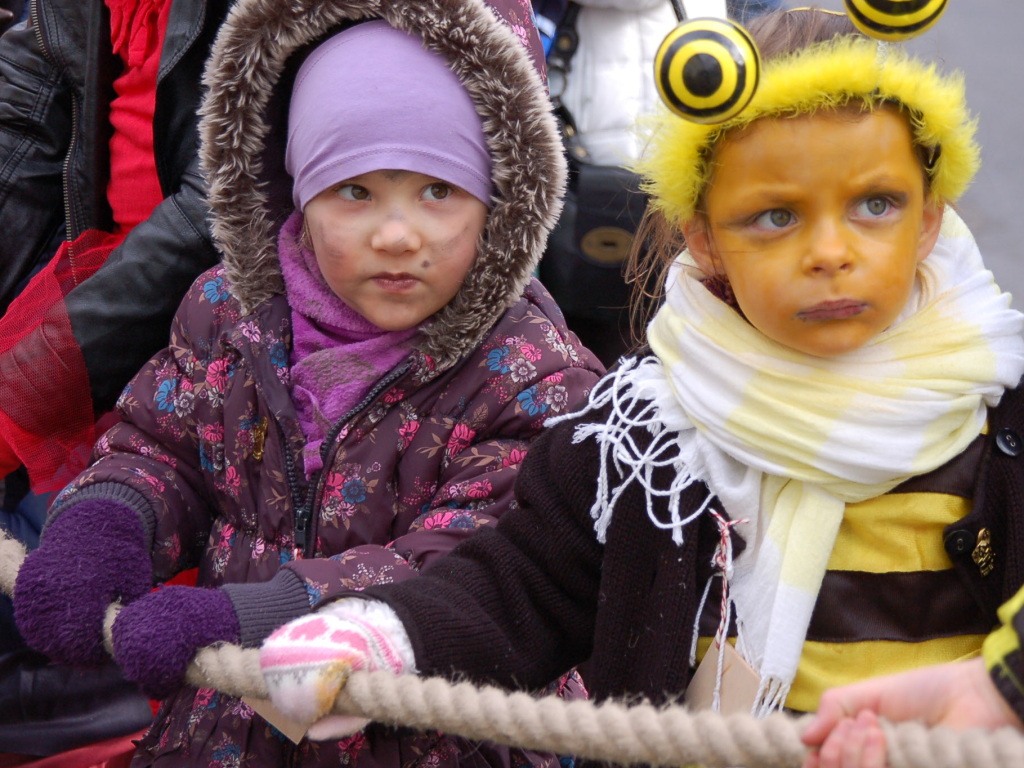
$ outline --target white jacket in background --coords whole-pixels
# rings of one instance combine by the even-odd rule
[[[563,102],[574,118],[584,147],[588,150],[592,162],[604,165],[629,165],[641,152],[641,142],[635,127],[637,118],[653,109],[659,97],[654,83],[653,62],[660,43],[677,22],[670,0],[577,0],[581,7],[576,24],[579,43],[562,97]]]

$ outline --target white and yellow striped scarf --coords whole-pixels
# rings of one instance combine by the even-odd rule
[[[997,404],[1005,388],[1016,386],[1024,372],[1023,318],[985,269],[973,237],[956,214],[948,210],[937,246],[920,267],[913,297],[895,324],[859,350],[831,359],[798,353],[765,337],[701,284],[701,274],[684,252],[671,272],[665,303],[649,326],[648,337],[657,358],[624,365],[594,390],[587,409],[614,402],[608,423],[578,426],[575,441],[594,436],[601,444],[600,490],[592,511],[598,536],[603,540],[618,494],[634,480],[646,488],[649,516],[681,543],[683,527],[704,510],[679,510],[679,494],[694,480],[705,481],[735,522],[747,545],[727,575],[739,626],[738,649],[762,676],[761,692],[754,712],[765,713],[782,706],[794,677],[811,614],[846,504],[882,495],[907,478],[936,469],[961,452],[983,429],[988,408]],[[651,475],[654,466],[674,465],[677,474],[671,488],[654,488]],[[638,424],[655,435],[650,448],[641,452],[627,435]],[[652,502],[656,496],[667,496],[671,520],[655,520]]]

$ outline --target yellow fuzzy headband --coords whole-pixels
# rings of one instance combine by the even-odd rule
[[[934,163],[928,170],[932,195],[942,202],[953,202],[967,189],[980,164],[980,150],[974,139],[976,120],[966,108],[962,75],[940,75],[935,66],[909,56],[901,47],[859,37],[843,36],[764,63],[761,81],[750,103],[740,114],[721,124],[705,125],[688,121],[663,109],[654,122],[648,149],[636,169],[644,178],[644,189],[653,197],[651,204],[671,221],[691,220],[709,177],[708,156],[721,135],[765,117],[803,115],[860,101],[873,108],[885,102],[896,102],[906,107],[916,144],[933,151]]]

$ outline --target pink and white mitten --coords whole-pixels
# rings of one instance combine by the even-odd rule
[[[275,631],[264,643],[260,652],[260,665],[273,705],[296,722],[313,724],[306,733],[307,737],[314,740],[341,738],[361,730],[370,721],[364,718],[330,714],[336,699],[352,671],[360,670],[389,670],[397,674],[414,671],[414,658],[408,637],[400,620],[385,603],[355,598],[332,603],[319,612],[294,620]]]

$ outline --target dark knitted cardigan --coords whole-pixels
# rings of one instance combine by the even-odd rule
[[[656,529],[647,516],[643,491],[636,483],[625,491],[617,505],[603,546],[597,542],[589,511],[595,495],[599,462],[597,441],[572,442],[575,420],[552,427],[534,444],[516,485],[521,508],[505,515],[496,529],[483,531],[426,570],[418,581],[368,590],[366,594],[388,602],[407,626],[420,674],[455,676],[507,686],[537,688],[573,665],[586,662],[586,681],[594,699],[644,697],[658,704],[683,694],[690,678],[689,655],[696,613],[718,533],[706,514],[686,529],[683,546],[673,544],[670,531]],[[997,625],[996,609],[1024,583],[1024,394],[1020,388],[1006,392],[1001,405],[990,413],[989,427],[965,470],[966,456],[930,474],[939,484],[973,480],[972,513],[945,530],[944,542],[958,575],[977,604],[987,631]],[[994,567],[986,576],[971,557],[983,528],[990,534]],[[705,499],[707,488],[694,484],[683,496],[682,512]],[[593,423],[606,419],[607,411],[595,411],[582,418]],[[634,436],[642,444],[650,438],[640,431]],[[655,480],[667,486],[666,469]],[[669,519],[666,510],[658,508],[660,519]]]

